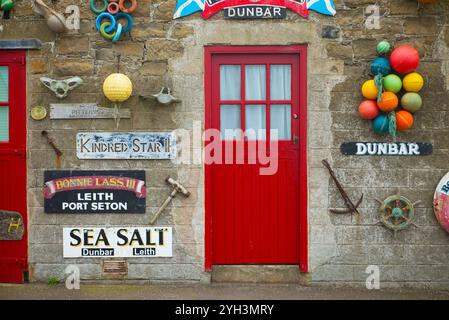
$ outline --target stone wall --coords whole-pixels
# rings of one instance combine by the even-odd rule
[[[447,287],[449,283],[449,237],[437,224],[432,211],[432,195],[436,184],[446,171],[449,146],[446,139],[449,89],[449,4],[443,0],[440,4],[419,10],[415,0],[335,0],[337,16],[327,17],[312,12],[308,21],[290,12],[285,20],[268,20],[240,21],[224,20],[221,12],[205,22],[197,14],[178,20],[171,20],[176,0],[139,0],[139,9],[134,13],[135,25],[130,36],[114,44],[103,39],[95,29],[94,18],[85,0],[61,0],[53,2],[57,11],[62,12],[67,5],[76,4],[81,8],[81,29],[56,37],[46,26],[44,21],[33,13],[28,2],[18,0],[10,20],[1,20],[0,39],[39,38],[43,43],[42,50],[28,52],[28,107],[58,102],[55,96],[39,83],[39,78],[44,75],[56,78],[77,75],[83,78],[84,84],[71,92],[64,102],[98,102],[102,105],[107,104],[100,88],[105,77],[116,70],[117,54],[121,55],[120,71],[128,75],[134,83],[134,94],[125,104],[132,109],[132,119],[121,119],[119,131],[166,131],[180,129],[192,130],[194,119],[202,122],[204,113],[203,58],[204,46],[213,44],[236,45],[267,45],[308,44],[308,83],[309,235],[309,284],[365,285],[365,268],[371,264],[380,266],[382,286],[420,286]],[[169,161],[78,160],[75,153],[75,134],[80,131],[115,131],[115,122],[111,120],[51,120],[47,119],[39,122],[28,119],[28,149],[29,257],[32,280],[45,281],[51,276],[64,277],[65,265],[74,263],[80,266],[82,279],[102,279],[100,259],[62,259],[62,226],[145,225],[171,190],[163,181],[168,174],[181,181],[193,193],[189,199],[175,199],[159,221],[159,225],[172,224],[174,228],[174,258],[130,259],[128,280],[173,281],[210,281],[210,275],[204,271],[204,177],[202,164],[176,164]],[[419,71],[425,76],[424,107],[417,116],[414,129],[408,133],[401,133],[399,139],[431,142],[435,148],[433,156],[418,158],[359,158],[342,156],[339,151],[340,144],[347,141],[378,140],[369,127],[369,123],[358,118],[355,108],[361,100],[359,88],[368,77],[369,62],[375,56],[375,44],[383,38],[394,44],[413,43],[423,56]],[[146,169],[148,190],[147,213],[143,215],[53,215],[43,213],[43,170],[56,168],[55,155],[39,134],[44,128],[63,151],[62,169]],[[411,200],[422,200],[417,212],[419,228],[411,228],[399,233],[396,240],[388,229],[374,224],[377,219],[377,205],[373,197],[383,198],[395,192],[396,187]],[[327,209],[344,205],[321,161],[325,158],[329,159],[353,199],[365,194],[360,216],[330,214]],[[162,85],[170,86],[183,102],[165,108],[137,96],[158,92]],[[367,30],[364,25],[364,8],[370,4],[381,5],[381,29]],[[330,29],[337,32],[334,38],[323,37],[323,30]]]

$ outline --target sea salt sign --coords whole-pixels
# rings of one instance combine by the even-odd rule
[[[174,159],[176,156],[176,136],[174,132],[87,132],[77,133],[76,142],[77,157],[80,159]]]
[[[172,227],[132,227],[124,226],[122,227],[71,227],[63,228],[63,254],[64,258],[87,258],[110,257],[172,257]]]

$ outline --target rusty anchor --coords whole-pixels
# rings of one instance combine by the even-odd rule
[[[347,208],[348,209],[331,209],[329,210],[333,213],[341,214],[348,213],[354,213],[361,214],[358,210],[358,208],[361,203],[363,199],[363,193],[357,203],[354,206],[354,204],[349,197],[341,185],[327,160],[322,160],[323,165],[327,168],[340,193],[344,201]]]
[[[56,146],[53,141],[49,136],[47,131],[43,130],[41,133],[41,134],[47,141],[47,142],[51,147],[54,151],[56,155],[56,168],[59,169],[60,169],[61,165],[61,161],[60,161],[63,154],[63,152],[57,147]]]

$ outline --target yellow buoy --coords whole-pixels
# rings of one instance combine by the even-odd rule
[[[406,91],[411,92],[418,92],[423,88],[424,82],[423,78],[422,77],[419,73],[414,72],[405,76],[403,80],[403,87]]]
[[[106,78],[103,84],[103,91],[106,98],[113,102],[123,102],[127,100],[131,96],[132,92],[132,83],[130,79],[126,75],[119,73],[113,73]]]
[[[372,100],[377,99],[378,94],[378,90],[375,84],[375,81],[373,80],[367,80],[363,85],[361,91],[362,91],[362,95],[367,99],[368,99]]]

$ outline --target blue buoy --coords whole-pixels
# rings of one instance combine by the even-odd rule
[[[371,73],[374,75],[382,74],[383,76],[387,76],[391,71],[391,67],[390,63],[388,59],[384,57],[378,57],[373,60],[373,61],[371,65]]]
[[[388,133],[389,131],[389,122],[388,115],[386,114],[381,114],[376,117],[376,118],[372,120],[372,126],[375,133],[380,134]]]

